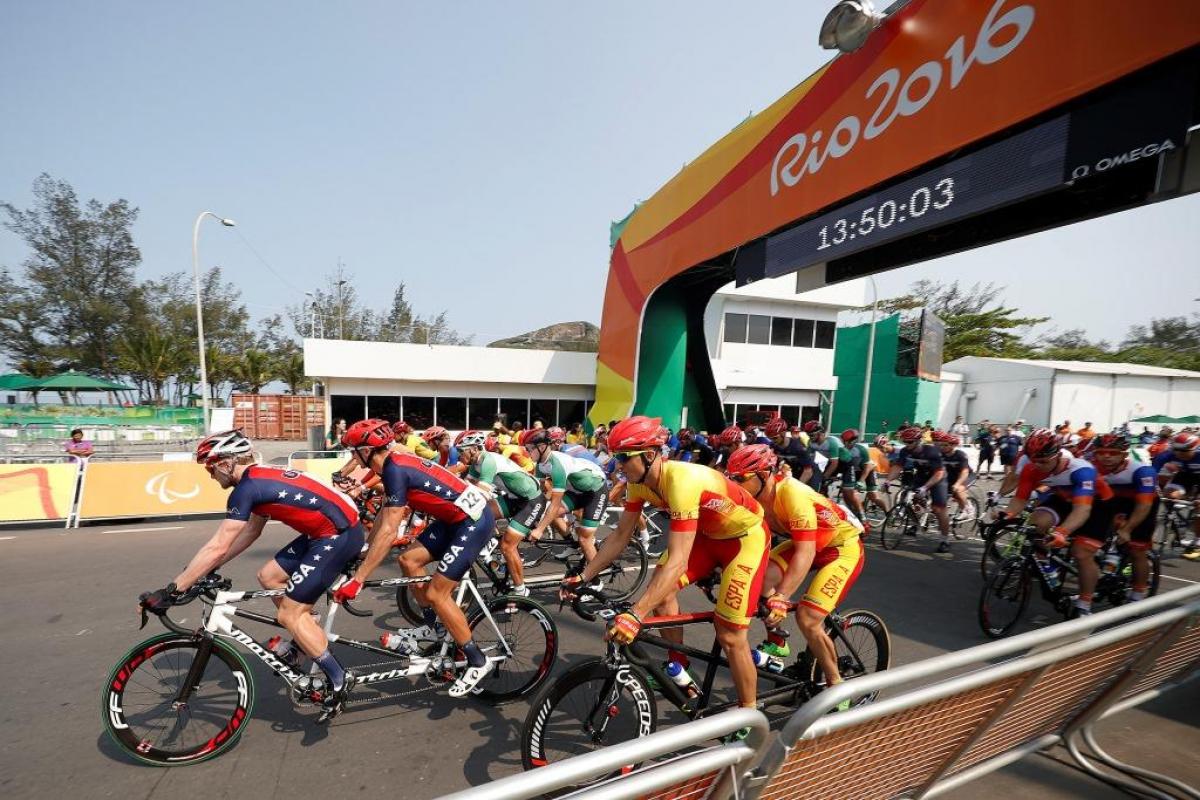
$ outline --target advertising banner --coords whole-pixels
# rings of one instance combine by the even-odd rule
[[[326,485],[332,485],[331,474],[345,464],[349,458],[349,453],[345,452],[331,458],[314,457],[310,458],[289,458],[288,468],[304,473],[305,475]],[[366,471],[359,469],[360,473]]]
[[[226,506],[227,492],[209,477],[202,466],[189,462],[157,462],[99,463],[93,462],[87,467],[84,478],[79,513],[79,519],[95,519],[223,512]]]
[[[66,519],[71,511],[76,486],[78,466],[73,463],[57,463],[37,464],[0,464],[0,522],[39,521]]]

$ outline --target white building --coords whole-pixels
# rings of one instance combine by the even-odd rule
[[[1134,418],[1152,415],[1183,416],[1200,413],[1200,372],[1118,363],[964,357],[944,364],[939,424],[942,428],[953,422],[956,413],[972,424],[986,419],[999,424],[1023,417],[1031,426],[1054,426],[1068,420],[1078,428],[1088,421],[1098,430],[1108,430]]]
[[[505,414],[510,422],[540,419],[547,425],[580,422],[594,397],[596,354],[554,351],[310,339],[304,341],[305,373],[325,385],[326,419],[344,418],[351,422],[366,416],[408,420],[415,427],[437,424],[450,429],[490,427],[497,414]],[[758,282],[738,290],[728,285],[715,294],[705,314],[705,330],[718,388],[728,419],[743,418],[747,411],[772,409],[791,419],[815,417],[821,393],[834,389],[833,354],[837,312],[865,304],[862,280],[798,294],[795,276]]]

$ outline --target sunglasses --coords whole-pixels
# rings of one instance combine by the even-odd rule
[[[736,483],[741,484],[746,482],[750,479],[756,477],[756,473],[744,473],[746,474],[730,475],[728,476],[730,480]]]
[[[625,463],[633,457],[649,453],[652,451],[646,450],[638,450],[634,451],[625,451],[614,453],[613,456],[619,463]]]

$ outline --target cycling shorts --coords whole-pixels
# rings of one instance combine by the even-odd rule
[[[1111,509],[1108,503],[1094,501],[1090,515],[1085,523],[1071,535],[1072,541],[1079,540],[1088,546],[1096,548],[1103,547],[1109,536],[1111,520]],[[1037,509],[1052,513],[1054,526],[1062,525],[1074,508],[1072,502],[1053,492],[1049,492],[1038,501]]]
[[[717,590],[716,616],[729,625],[738,628],[747,628],[757,611],[768,558],[770,536],[765,524],[747,530],[740,536],[717,540],[698,534],[694,539],[685,573],[679,580],[680,588],[710,575],[717,566],[722,567],[720,584]],[[664,550],[658,562],[660,567],[668,560],[669,552]]]
[[[582,528],[592,530],[599,527],[608,505],[608,497],[606,487],[601,488],[588,492],[566,492],[563,496],[563,502],[567,509],[572,512],[582,509],[582,518],[579,524]]]
[[[485,508],[479,520],[475,522],[468,517],[457,524],[439,521],[431,522],[417,538],[417,542],[431,554],[431,561],[439,561],[436,572],[455,582],[460,581],[488,541],[492,538],[495,527],[494,515],[490,508]]]
[[[501,508],[509,521],[508,531],[525,536],[539,523],[547,508],[548,502],[543,495],[538,495],[533,498],[524,498],[508,495],[500,495],[499,499]]]
[[[842,601],[856,581],[865,562],[865,550],[859,537],[853,537],[836,546],[826,547],[817,553],[809,572],[815,572],[800,601],[802,605],[827,614],[832,612]],[[786,572],[791,558],[794,545],[793,541],[787,541],[771,550],[770,558],[780,568],[781,572]]]
[[[948,502],[949,492],[947,481],[943,479],[928,489],[928,496],[933,507],[946,507]],[[924,481],[914,483],[914,487],[919,487],[923,485]]]
[[[359,557],[365,540],[365,535],[361,525],[355,525],[331,537],[321,538],[311,538],[303,534],[297,537],[275,554],[274,560],[289,576],[286,586],[285,596],[301,604],[312,605],[325,593],[338,577],[346,564]]]
[[[865,489],[869,491],[875,488],[874,472],[872,471],[865,482],[859,479],[862,477],[862,470],[850,464],[843,464],[839,469],[838,473],[842,481],[842,486],[843,490],[863,491]]]
[[[1196,491],[1198,485],[1200,485],[1200,478],[1194,473],[1181,470],[1170,477],[1169,483],[1164,487],[1164,491],[1181,491],[1186,495],[1190,495]]]
[[[1155,497],[1150,511],[1145,518],[1131,533],[1129,547],[1136,549],[1149,549],[1152,545],[1154,533],[1157,526],[1159,510],[1159,499]],[[1137,505],[1132,497],[1115,497],[1104,503],[1115,524],[1117,515],[1123,515],[1127,517],[1132,515]]]

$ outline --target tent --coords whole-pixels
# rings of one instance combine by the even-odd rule
[[[39,379],[19,373],[9,373],[0,376],[0,390],[26,391],[29,387],[38,384]]]
[[[34,381],[29,388],[35,388],[39,390],[64,391],[100,391],[105,392],[131,390],[135,388],[74,371],[69,372]]]
[[[1194,424],[1200,421],[1200,416],[1174,417],[1158,414],[1134,419],[1130,420],[1130,423],[1172,425],[1181,425]]]

